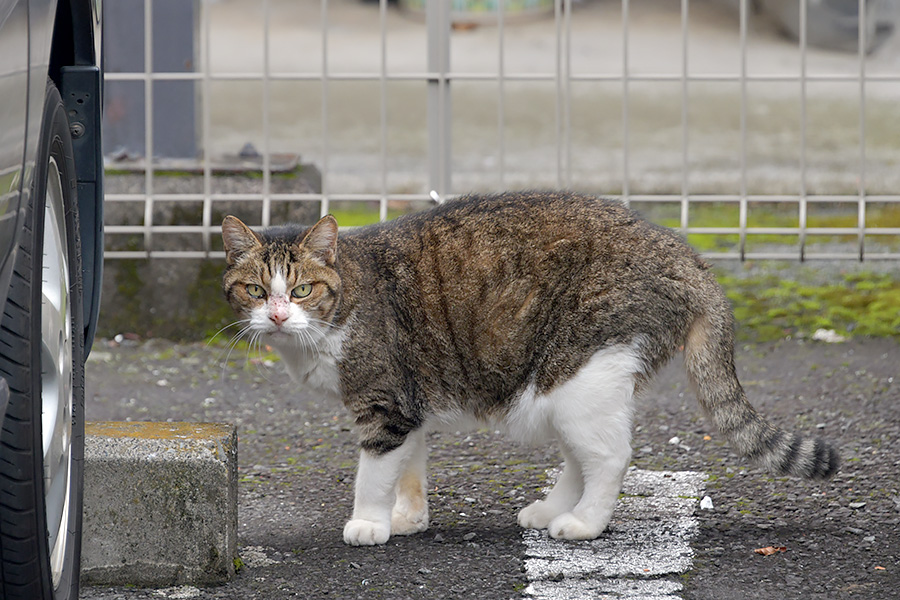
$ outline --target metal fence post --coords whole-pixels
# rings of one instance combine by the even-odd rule
[[[451,98],[448,74],[450,67],[451,0],[438,0],[425,2],[428,59],[427,64],[428,73],[427,112],[429,179],[429,187],[442,196],[451,192]]]

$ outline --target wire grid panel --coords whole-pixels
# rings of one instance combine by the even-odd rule
[[[219,224],[223,214],[240,206],[250,225],[266,226],[292,213],[305,221],[332,212],[344,223],[384,220],[464,192],[525,188],[567,188],[618,197],[656,222],[680,229],[707,257],[727,259],[900,259],[900,122],[895,108],[900,76],[895,67],[900,47],[895,39],[870,53],[867,19],[859,19],[855,53],[817,49],[806,42],[810,2],[798,1],[799,40],[786,40],[765,16],[753,13],[750,0],[703,2],[652,0],[618,3],[563,0],[516,3],[495,2],[493,12],[465,12],[465,2],[361,2],[357,0],[227,0],[199,3],[196,27],[196,71],[162,72],[153,67],[153,0],[144,0],[144,71],[107,72],[106,80],[141,85],[145,107],[151,107],[160,82],[189,81],[196,87],[200,157],[184,169],[194,176],[180,178],[183,163],[156,156],[154,110],[143,110],[144,152],[130,166],[136,189],[108,192],[107,258],[222,257]],[[280,172],[281,157],[299,155],[322,173],[319,187],[298,189],[285,184],[292,175]],[[220,164],[249,143],[257,153],[252,173],[222,178]],[[167,221],[161,207],[182,207],[187,222]],[[867,0],[859,0],[859,14],[869,15]]]

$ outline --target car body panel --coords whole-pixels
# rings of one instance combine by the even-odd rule
[[[99,311],[99,292],[101,287],[103,240],[103,164],[100,144],[102,95],[100,0],[0,0],[0,326],[15,327],[16,323],[4,323],[7,300],[26,210],[34,184],[48,79],[52,79],[67,102],[66,111],[70,127],[76,118],[81,131],[72,144],[80,219],[82,260],[84,359],[91,347]],[[0,423],[5,423],[10,399],[10,390],[6,380],[0,376]],[[0,431],[1,439],[7,430],[4,426]]]
[[[72,51],[70,65],[53,64],[58,57],[51,56],[51,71],[59,69],[58,85],[72,121],[81,125],[81,134],[73,137],[76,167],[81,235],[84,300],[85,356],[90,352],[99,314],[104,242],[103,229],[103,196],[102,109],[103,78],[102,73],[102,30],[101,26],[102,0],[77,0],[63,7],[69,11]],[[54,36],[54,46],[60,46],[58,31]],[[57,23],[62,19],[57,15]]]
[[[28,108],[28,58],[29,48],[28,5],[25,0],[0,0],[0,300],[5,301],[11,275],[12,263],[12,252],[16,242],[17,221],[22,203],[23,164],[25,156],[25,145]]]
[[[77,127],[72,146],[76,156],[76,174],[81,236],[84,299],[85,353],[89,352],[96,328],[102,279],[103,227],[102,218],[103,182],[102,175],[103,165],[101,124],[102,120],[102,74],[99,67],[75,65],[61,68],[60,89],[71,124]]]
[[[100,62],[102,37],[100,28],[101,0],[0,0],[0,305],[5,304],[10,281],[19,224],[30,194],[37,155],[43,104],[48,77],[54,80],[64,99],[71,100],[70,121],[78,120],[82,133],[73,142],[77,175],[83,261],[85,348],[90,349],[99,310],[99,293],[101,285],[103,240],[102,219],[103,212],[102,157],[100,142],[102,77]]]

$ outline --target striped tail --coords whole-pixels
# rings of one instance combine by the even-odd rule
[[[736,452],[756,464],[776,474],[813,478],[828,478],[839,469],[839,453],[828,443],[820,439],[805,438],[772,425],[749,403],[736,375],[734,364],[734,344],[733,321],[731,310],[720,288],[714,284],[715,291],[707,295],[707,311],[696,319],[689,331],[685,345],[685,363],[688,374],[703,409]]]

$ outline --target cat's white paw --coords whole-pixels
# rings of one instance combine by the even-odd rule
[[[392,513],[391,528],[391,533],[395,535],[409,535],[425,531],[429,525],[427,508],[423,514],[402,514],[396,511]]]
[[[551,521],[559,514],[559,510],[551,504],[542,500],[538,500],[521,510],[518,514],[518,524],[524,528],[543,529],[547,528]]]
[[[389,539],[391,532],[390,526],[388,524],[360,519],[354,519],[347,522],[344,528],[343,536],[345,543],[355,546],[385,544]]]
[[[605,522],[602,526],[584,521],[571,512],[567,512],[560,515],[553,519],[549,525],[548,532],[551,537],[555,539],[580,540],[588,540],[597,538],[605,528]]]
[[[429,522],[429,514],[427,504],[420,503],[416,508],[405,505],[401,507],[399,502],[393,509],[391,520],[391,533],[395,535],[410,535],[424,531],[428,528]]]

